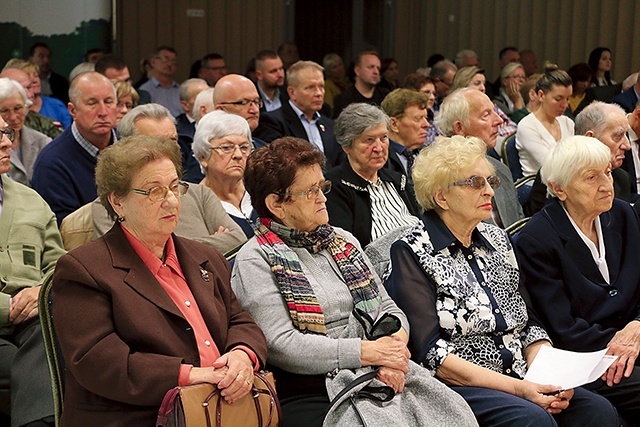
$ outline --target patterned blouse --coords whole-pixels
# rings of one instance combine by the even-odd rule
[[[385,282],[390,295],[407,316],[411,327],[409,346],[413,359],[427,367],[434,375],[449,353],[455,354],[463,359],[494,371],[517,378],[523,378],[526,372],[525,348],[536,341],[550,339],[539,323],[530,317],[523,296],[524,288],[519,286],[520,276],[513,249],[506,232],[491,224],[481,223],[473,230],[471,247],[465,248],[453,235],[435,212],[429,211],[423,216],[423,223],[409,230],[391,249],[391,264]]]

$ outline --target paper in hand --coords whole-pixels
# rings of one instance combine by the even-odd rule
[[[606,355],[607,348],[596,352],[584,353],[575,352],[558,349],[548,346],[542,346],[530,367],[524,379],[539,384],[545,384],[556,385],[564,389],[574,388],[594,381],[602,376],[613,362],[617,359],[617,356]]]

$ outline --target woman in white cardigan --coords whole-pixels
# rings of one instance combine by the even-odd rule
[[[540,105],[534,113],[528,115],[519,122],[516,137],[516,143],[524,176],[535,175],[538,171],[548,151],[559,141],[574,134],[574,122],[563,114],[568,105],[568,100],[572,93],[572,80],[566,72],[557,68],[557,66],[548,64],[545,68],[545,73],[538,81],[535,88],[540,100]]]

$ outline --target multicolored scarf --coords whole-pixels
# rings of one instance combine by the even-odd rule
[[[366,263],[363,254],[355,246],[340,235],[329,225],[321,225],[311,232],[304,232],[281,225],[269,219],[261,218],[257,222],[255,232],[259,246],[266,253],[269,263],[278,283],[282,295],[287,305],[294,326],[303,332],[326,335],[325,318],[316,296],[302,269],[299,258],[291,248],[304,248],[314,254],[326,249],[334,259],[352,296],[355,307],[375,316],[381,300],[375,278]]]

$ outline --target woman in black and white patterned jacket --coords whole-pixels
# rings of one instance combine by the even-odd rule
[[[491,218],[493,190],[501,185],[485,155],[486,147],[480,139],[456,136],[442,139],[421,152],[414,166],[413,176],[416,195],[425,212],[421,222],[391,247],[391,270],[385,282],[390,295],[407,315],[411,328],[409,346],[413,360],[421,364],[465,398],[481,425],[538,426],[619,425],[616,410],[602,397],[581,388],[562,390],[557,385],[532,383],[523,379],[528,365],[532,362],[541,346],[551,345],[548,335],[529,312],[520,285],[520,275],[513,249],[507,233],[495,226],[482,221]]]

